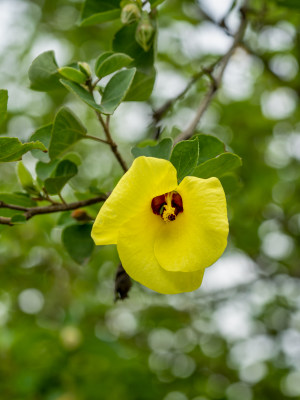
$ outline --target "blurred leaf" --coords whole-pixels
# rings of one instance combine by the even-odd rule
[[[169,160],[172,149],[173,142],[171,138],[166,138],[162,140],[157,144],[153,145],[149,145],[144,147],[137,146],[132,148],[131,151],[134,157],[136,158],[140,156],[154,157]]]
[[[300,10],[300,4],[299,0],[275,0],[278,6],[287,7],[285,8],[290,8],[298,10]]]
[[[84,82],[88,79],[87,78],[86,74],[75,68],[74,68],[66,66],[65,67],[59,68],[58,71],[63,77],[74,82],[81,84],[86,83]]]
[[[35,194],[35,195],[39,193],[38,189],[36,188],[32,177],[29,171],[28,170],[24,165],[22,161],[19,161],[17,167],[17,172],[19,180],[22,186],[28,193]]]
[[[125,101],[147,101],[150,96],[152,92],[154,85],[156,76],[156,72],[154,68],[152,68],[150,73],[145,73],[138,71],[136,73],[131,86],[125,98]]]
[[[128,54],[133,60],[133,65],[140,71],[147,73],[152,70],[154,62],[154,46],[153,44],[149,51],[144,51],[142,47],[137,43],[135,39],[135,35],[137,24],[135,23],[122,27],[115,35],[113,42],[113,50],[116,52]]]
[[[226,174],[226,173],[231,171],[241,166],[242,164],[241,158],[235,154],[229,153],[224,153],[220,155],[201,164],[197,166],[194,170],[192,175],[197,177],[204,178],[215,177],[219,178]]]
[[[122,68],[127,66],[133,61],[132,58],[125,54],[121,53],[115,53],[109,52],[107,53],[101,54],[97,60],[96,61],[95,68],[95,72],[98,77],[101,78],[106,76],[121,69]]]
[[[44,126],[35,131],[35,132],[30,138],[31,142],[37,140],[44,144],[44,145],[48,150],[50,142],[53,124],[49,124],[49,125]],[[31,152],[33,156],[39,160],[46,162],[47,162],[51,159],[49,159],[49,154],[48,153],[33,149]]]
[[[74,152],[70,152],[72,153],[68,153],[62,157],[62,160],[69,160],[71,161],[78,166],[82,164],[82,160],[79,154]]]
[[[16,214],[11,217],[11,222],[14,224],[22,224],[26,222],[26,216],[23,214],[19,214],[21,213],[17,214]]]
[[[54,121],[49,149],[49,155],[52,160],[68,149],[72,145],[85,137],[87,130],[77,118],[70,110],[66,108],[62,108],[57,114]]]
[[[85,224],[80,224],[70,225],[65,228],[62,233],[62,241],[68,253],[73,260],[78,263],[81,264],[85,263],[91,255],[95,245],[91,237],[92,224],[87,223]]]
[[[18,138],[8,137],[0,137],[0,162],[8,162],[17,161],[21,159],[23,154],[33,149],[38,149],[43,151],[47,151],[46,147],[39,141],[24,143],[23,145]]]
[[[46,51],[35,58],[30,67],[28,73],[29,78],[31,82],[30,88],[34,90],[41,91],[50,91],[61,87],[59,82],[60,76],[57,70],[58,66],[55,59],[55,55],[53,51]]]
[[[15,192],[17,193],[0,193],[0,201],[1,201],[7,204],[12,204],[21,206],[26,207],[33,207],[37,205],[37,203],[33,200],[30,197],[27,193]]]
[[[238,178],[236,174],[232,173],[228,173],[224,175],[220,178],[220,180],[226,194],[228,195],[229,194],[231,195],[236,193],[241,189],[242,185]]]
[[[56,194],[60,193],[62,189],[69,180],[77,174],[78,170],[76,164],[68,160],[64,160],[59,162],[55,169],[49,178],[45,179],[45,188],[49,194]]]
[[[81,86],[73,82],[60,79],[61,83],[71,92],[78,96],[81,100],[87,104],[95,110],[101,112],[101,113],[105,113],[105,109],[100,105],[97,104],[94,99],[92,95]]]
[[[164,2],[166,0],[150,0],[150,1],[152,8],[156,7]]]
[[[7,116],[7,109],[8,95],[8,91],[3,89],[1,89],[0,92],[0,125],[4,122]]]
[[[179,182],[186,176],[191,175],[195,168],[197,164],[199,155],[199,144],[197,138],[194,140],[188,140],[177,143],[172,152],[170,160],[172,164],[173,164],[177,171],[177,176]]]
[[[112,114],[125,97],[132,83],[136,69],[132,67],[131,69],[123,70],[117,73],[113,76],[105,87],[101,103],[101,106],[105,109],[107,114]]]
[[[198,164],[200,164],[208,160],[217,156],[225,151],[225,146],[223,142],[222,142],[217,138],[213,136],[209,135],[200,134],[193,137],[193,138],[197,139],[199,143],[199,153]]]
[[[120,7],[120,0],[109,0],[111,1],[103,0],[84,0],[81,16],[81,21],[80,25],[85,26],[97,24],[104,22],[113,20],[119,18],[121,10]]]
[[[56,166],[58,165],[59,161],[58,159],[46,163],[39,161],[36,165],[36,173],[38,177],[42,181],[50,177]]]

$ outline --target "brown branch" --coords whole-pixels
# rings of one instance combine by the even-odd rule
[[[217,90],[221,83],[225,69],[226,68],[231,57],[242,40],[245,30],[247,24],[246,11],[246,6],[247,0],[246,0],[244,7],[240,9],[241,15],[241,22],[239,27],[237,31],[233,37],[234,37],[233,43],[228,51],[221,59],[217,65],[217,72],[211,75],[212,79],[207,91],[200,104],[197,110],[196,114],[194,118],[188,127],[176,138],[174,142],[177,143],[180,141],[190,138],[193,134],[199,122],[213,98]]]
[[[108,195],[102,195],[100,196],[85,200],[71,203],[59,204],[52,204],[48,206],[41,206],[28,208],[7,204],[0,202],[0,208],[7,208],[21,211],[25,211],[24,215],[25,215],[27,221],[36,215],[46,214],[65,211],[73,210],[84,207],[104,201],[108,198]],[[0,224],[13,225],[11,218],[5,217],[0,217]]]
[[[217,62],[215,62],[206,68],[202,68],[198,73],[193,76],[186,86],[178,95],[171,99],[170,99],[158,109],[153,111],[152,117],[156,124],[159,122],[166,113],[174,104],[176,102],[185,96],[185,95],[194,84],[204,75],[210,75],[212,72]]]
[[[100,112],[95,110],[95,112],[99,121],[103,128],[106,137],[106,141],[103,142],[109,144],[110,147],[115,156],[116,157],[124,172],[127,172],[128,169],[125,162],[122,157],[118,150],[117,144],[116,144],[112,138],[109,127],[109,118],[107,118],[106,123],[104,120]],[[91,82],[90,79],[87,83],[89,91],[92,96],[94,96],[93,91],[95,87]],[[97,140],[102,142],[102,139]],[[93,137],[89,137],[90,139]],[[95,140],[95,136],[94,139],[92,140]]]
[[[106,138],[107,142],[111,148],[111,149],[118,161],[122,168],[125,173],[128,169],[125,162],[122,157],[118,150],[117,144],[112,139],[109,127],[109,119],[105,122],[100,112],[96,111],[95,112],[99,121],[103,128]]]
[[[90,139],[96,141],[106,144],[110,144],[105,140],[91,135],[85,135],[84,138]]]

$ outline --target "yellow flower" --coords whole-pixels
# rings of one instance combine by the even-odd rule
[[[198,288],[202,281],[204,269],[212,264],[221,256],[227,245],[228,227],[226,200],[222,186],[217,178],[202,179],[190,176],[185,177],[178,186],[177,179],[177,171],[169,161],[150,157],[138,157],[133,163],[130,169],[126,172],[100,210],[92,229],[92,237],[97,245],[116,244],[120,259],[125,270],[132,278],[153,290],[166,294],[171,294],[192,291]]]

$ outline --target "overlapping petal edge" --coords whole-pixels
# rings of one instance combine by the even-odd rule
[[[217,178],[202,179],[193,177],[185,177],[181,183],[177,185],[177,171],[170,162],[165,160],[142,156],[135,159],[129,171],[125,173],[109,197],[100,210],[92,230],[92,237],[97,245],[116,244],[123,267],[132,278],[151,289],[164,294],[172,294],[196,290],[201,285],[204,269],[212,264],[221,256],[227,245],[228,227],[227,212],[225,195],[221,184]],[[164,222],[160,216],[154,214],[151,208],[151,202],[154,197],[176,190],[182,197],[184,211],[177,216],[176,220],[169,223]]]

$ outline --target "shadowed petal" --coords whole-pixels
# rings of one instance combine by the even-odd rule
[[[221,184],[217,178],[203,179],[192,177],[185,177],[176,190],[181,195],[183,203],[183,212],[178,215],[175,221],[164,224],[157,234],[155,240],[154,251],[159,264],[168,271],[176,271],[189,272],[198,270],[202,270],[215,262],[223,253],[227,245],[228,227],[227,212],[225,195]]]
[[[203,271],[192,272],[188,273],[182,272],[169,272],[159,266],[154,254],[154,241],[160,230],[166,224],[161,218],[153,213],[150,207],[149,207],[126,222],[120,230],[117,247],[121,262],[125,270],[132,278],[151,289],[164,294],[172,294],[193,291],[199,287],[202,281],[203,275]]]

